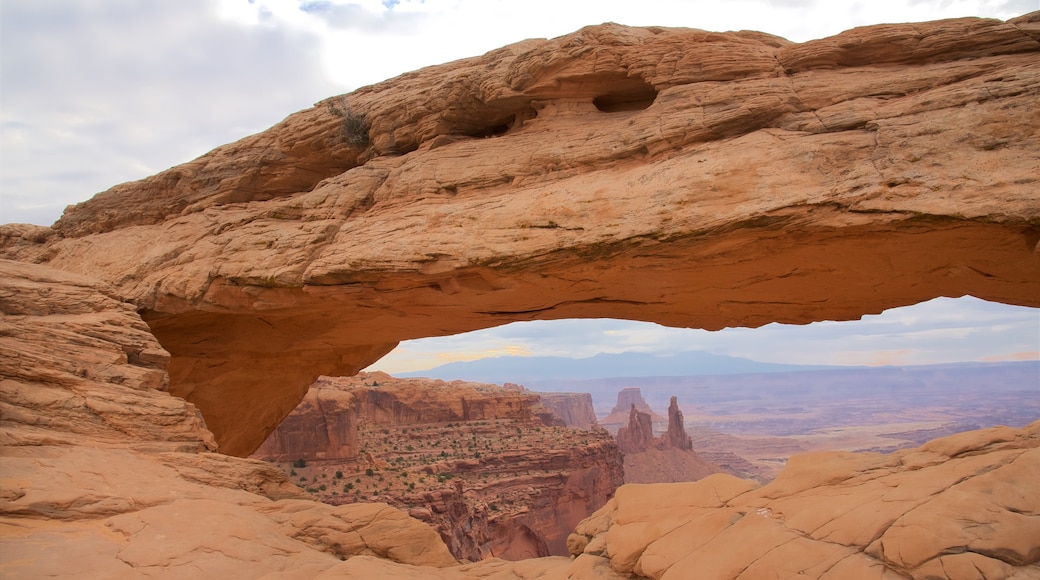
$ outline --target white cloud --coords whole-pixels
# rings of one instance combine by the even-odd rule
[[[219,18],[209,2],[198,0],[139,2],[134,0],[70,1],[4,0],[2,7],[2,82],[0,128],[3,132],[2,180],[3,190],[0,222],[25,221],[48,224],[58,217],[62,208],[123,181],[141,178],[195,157],[215,147],[263,129],[289,114],[341,89],[325,78],[320,66],[320,38],[289,27],[252,27]]]

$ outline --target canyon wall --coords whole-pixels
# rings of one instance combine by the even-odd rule
[[[651,425],[651,437],[652,435],[652,423],[665,423],[667,419],[653,411],[643,397],[639,387],[626,387],[618,391],[616,404],[608,415],[599,420],[600,424],[613,433],[617,434],[621,428],[631,423],[632,410],[646,414]]]
[[[598,427],[591,394],[587,393],[557,393],[537,392],[541,400],[551,411],[554,415],[564,422],[565,426],[580,429],[593,429]]]
[[[105,279],[134,304],[170,357],[170,390],[199,408],[223,452],[243,456],[255,450],[321,375],[351,375],[372,363],[402,340],[463,332],[521,320],[608,316],[702,329],[850,319],[946,294],[1040,307],[1040,206],[1036,202],[1040,124],[1033,108],[1040,92],[1038,16],[1034,13],[1006,22],[973,18],[868,27],[801,44],[755,32],[720,33],[655,27],[593,26],[552,40],[528,40],[479,56],[421,70],[320,102],[264,131],[138,182],[119,185],[67,210],[52,230],[5,232],[5,255]]]
[[[569,429],[544,406],[542,396],[513,385],[505,388],[490,384],[422,379],[400,379],[378,372],[346,377],[321,377],[298,406],[252,456],[279,463],[288,476],[320,500],[337,506],[378,499],[433,525],[456,558],[475,561],[494,556],[511,560],[567,554],[566,537],[577,523],[602,506],[623,482],[622,456],[607,432]],[[560,398],[569,410],[591,409],[591,397],[569,394]]]

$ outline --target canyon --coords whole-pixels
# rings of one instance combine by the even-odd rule
[[[947,294],[1040,307],[1040,206],[1038,198],[1040,12],[1005,21],[972,18],[867,27],[800,44],[761,33],[599,25],[551,40],[534,39],[332,97],[270,128],[141,181],[119,185],[67,210],[55,226],[0,225],[0,540],[4,578],[52,576],[135,577],[659,578],[755,576],[936,578],[1035,578],[1040,558],[1040,423],[970,431],[886,454],[829,452],[795,455],[767,485],[721,473],[693,483],[627,484],[565,539],[569,556],[459,563],[434,527],[384,502],[330,505],[315,500],[268,462],[249,459],[322,376],[353,376],[405,339],[446,335],[521,320],[611,316],[702,329],[850,319]],[[289,455],[309,436],[335,442],[333,454],[348,455],[379,439],[346,423],[282,443]]]
[[[579,522],[604,505],[623,481],[622,457],[612,437],[603,430],[570,429],[542,403],[541,396],[516,385],[496,385],[397,378],[378,372],[338,378],[322,377],[310,388],[303,400],[251,457],[276,463],[288,477],[320,501],[337,506],[368,501],[386,502],[435,527],[455,558],[476,561],[492,556],[510,560],[567,554],[566,537]],[[584,421],[592,414],[591,397],[570,394],[553,398],[557,404]]]

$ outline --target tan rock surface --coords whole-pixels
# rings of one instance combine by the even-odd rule
[[[224,452],[246,456],[261,443],[319,375],[348,375],[362,369],[404,339],[455,333],[518,320],[605,316],[700,328],[849,319],[945,294],[1040,306],[1037,183],[1040,127],[1034,109],[1040,90],[1036,12],[1006,23],[972,18],[863,28],[798,45],[767,35],[601,25],[552,40],[530,40],[472,58],[403,75],[290,116],[273,128],[142,181],[118,186],[68,210],[50,236],[35,231],[3,236],[9,255],[103,277],[137,305],[171,358],[170,389],[200,408]]]
[[[0,428],[0,564],[3,577],[301,577],[375,566],[393,575],[592,578],[637,573],[653,578],[762,576],[857,577],[1036,577],[1038,426],[965,434],[892,455],[818,454],[794,460],[776,482],[754,491],[742,480],[716,475],[685,487],[621,487],[612,504],[577,528],[574,561],[486,562],[429,573],[452,560],[430,527],[383,506],[328,506],[303,500],[268,465],[207,454],[214,441],[229,455],[247,455],[261,443],[319,375],[353,374],[405,339],[454,333],[518,320],[607,316],[702,328],[850,318],[942,295],[963,295],[1040,307],[1038,168],[1040,13],[1006,22],[972,19],[864,28],[801,45],[760,34],[598,26],[550,41],[527,41],[482,56],[420,71],[320,103],[263,132],[141,182],[121,185],[69,210],[52,231],[13,225],[0,228],[2,255],[25,263],[0,262],[3,308]],[[27,265],[42,261],[69,274]]]
[[[117,298],[112,289],[81,276],[43,266],[2,260],[0,264],[0,446],[0,574],[4,579],[45,577],[110,578],[158,576],[177,578],[285,577],[310,578],[350,555],[369,554],[397,562],[440,567],[456,563],[432,528],[383,503],[335,507],[311,501],[276,468],[264,462],[208,453],[216,444],[192,404],[166,393],[168,357],[131,305]]]
[[[622,486],[608,505],[578,526],[569,543],[573,553],[608,558],[614,571],[654,578],[806,577],[811,578],[881,577],[886,578],[1033,578],[1040,573],[1040,428],[1040,421],[1020,430],[1003,427],[960,434],[936,440],[921,447],[888,454],[825,452],[795,456],[775,481],[763,487],[719,473],[694,483]]]

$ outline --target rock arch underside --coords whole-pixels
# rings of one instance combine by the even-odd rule
[[[131,303],[168,355],[169,391],[198,407],[222,454],[249,455],[293,408],[318,375],[353,375],[407,339],[453,334],[523,320],[607,316],[703,329],[848,319],[941,296],[972,296],[1040,308],[1040,12],[1005,22],[972,18],[927,23],[872,26],[801,44],[757,32],[711,33],[697,30],[599,25],[551,40],[528,40],[476,57],[424,69],[321,102],[264,131],[141,181],[117,186],[69,209],[53,227],[4,226],[3,256],[101,280],[108,294]]]

